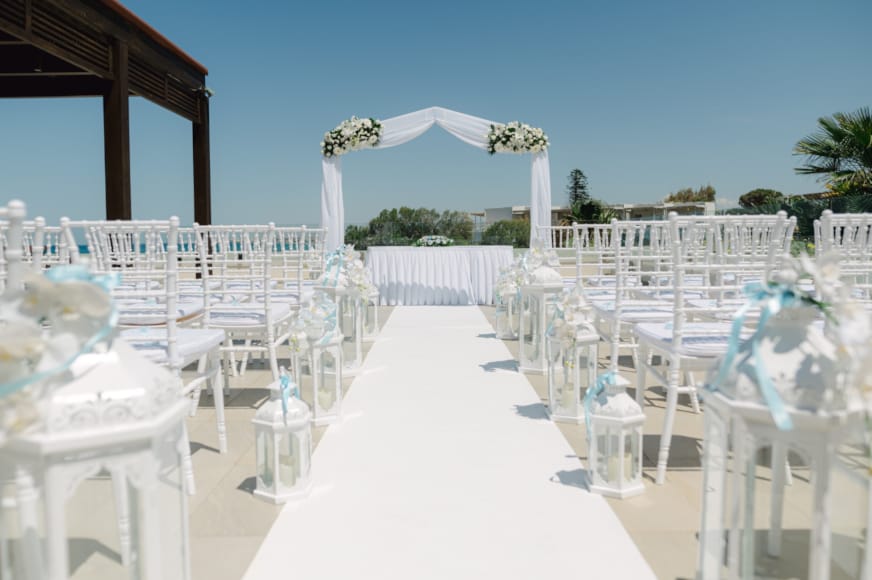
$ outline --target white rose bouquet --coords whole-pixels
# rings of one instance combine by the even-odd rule
[[[534,153],[542,151],[548,148],[549,144],[548,138],[542,130],[517,121],[506,124],[497,124],[491,125],[487,137],[488,141],[487,150],[489,154],[502,153]]]
[[[428,235],[422,237],[415,241],[412,245],[418,247],[446,247],[454,244],[454,240],[445,236],[439,235]]]
[[[341,123],[332,130],[325,133],[324,138],[320,145],[323,156],[327,158],[344,154],[351,151],[374,147],[380,142],[382,130],[382,124],[374,118],[362,118],[353,117]]]

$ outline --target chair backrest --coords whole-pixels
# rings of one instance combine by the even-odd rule
[[[15,291],[21,288],[23,275],[23,223],[26,216],[26,207],[24,203],[18,200],[11,200],[6,206],[0,207],[0,284],[3,290],[11,289]]]
[[[672,330],[674,348],[680,347],[687,319],[696,315],[715,316],[721,312],[725,321],[744,303],[743,287],[752,282],[766,283],[780,266],[793,234],[795,218],[788,219],[784,211],[774,215],[723,216],[679,216],[673,213],[669,217],[673,267],[673,313]],[[697,304],[691,304],[690,299],[698,300]]]
[[[97,250],[104,256],[111,256],[110,262],[103,262],[102,267],[110,266],[113,272],[120,274],[121,282],[113,291],[113,297],[118,305],[123,326],[132,327],[166,326],[167,331],[167,365],[176,372],[180,372],[181,358],[178,351],[177,335],[178,301],[178,237],[179,221],[177,217],[172,217],[168,220],[126,221],[107,222],[94,226],[91,232]],[[96,261],[91,261],[92,265],[100,269],[101,265]]]
[[[820,255],[836,252],[840,258],[840,278],[851,285],[854,298],[867,302],[872,301],[872,214],[835,214],[825,209],[820,219],[815,221],[815,254]]]
[[[600,277],[612,272],[614,267],[614,259],[612,241],[612,229],[611,224],[581,224],[575,223],[571,226],[573,246],[576,254],[576,282],[582,281],[584,264],[594,265],[596,276]]]
[[[271,223],[267,225],[238,225],[202,226],[195,224],[194,228],[197,233],[200,259],[203,265],[203,283],[205,306],[205,325],[209,324],[214,301],[236,304],[251,303],[265,308],[268,325],[271,321],[272,258],[275,245],[275,225]]]
[[[323,271],[324,267],[326,232],[326,228],[309,228],[305,226],[298,227],[276,227],[273,254],[273,264],[279,269],[278,276],[286,288],[293,283],[296,287],[298,297],[302,295],[302,285],[304,280],[317,278]]]

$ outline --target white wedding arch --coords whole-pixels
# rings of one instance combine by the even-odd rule
[[[370,148],[382,149],[401,145],[419,136],[436,124],[466,143],[483,150],[488,150],[489,141],[488,135],[494,122],[439,107],[432,107],[380,121],[382,126],[379,142]],[[327,249],[332,250],[343,244],[345,227],[341,164],[341,155],[322,156],[321,226],[327,228]],[[532,160],[531,198],[530,211],[531,239],[541,239],[546,245],[550,245],[550,236],[540,234],[540,226],[550,226],[551,207],[550,165],[547,147],[531,152]]]

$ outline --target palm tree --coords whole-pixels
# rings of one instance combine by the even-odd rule
[[[869,107],[863,107],[853,113],[837,113],[832,116],[818,119],[819,131],[800,140],[794,148],[794,154],[807,156],[805,165],[795,169],[800,174],[819,175],[831,188],[855,194],[861,193],[872,194],[872,112]]]

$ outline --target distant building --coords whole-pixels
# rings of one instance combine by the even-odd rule
[[[675,212],[680,215],[715,215],[716,202],[661,202],[652,204],[618,204],[607,206],[618,213],[616,217],[623,220],[665,220],[670,212]]]
[[[666,219],[669,213],[673,211],[681,215],[715,215],[715,202],[684,202],[678,203],[664,202],[644,204],[618,204],[606,206],[616,212],[616,218],[624,220],[657,220]],[[482,230],[498,221],[517,219],[530,219],[530,206],[511,206],[509,207],[489,208],[471,215],[479,216],[483,215]],[[552,206],[551,215],[551,225],[559,225],[568,214],[571,209],[567,206]]]

